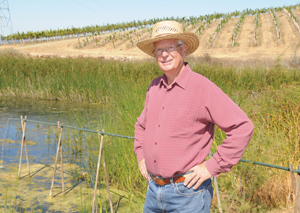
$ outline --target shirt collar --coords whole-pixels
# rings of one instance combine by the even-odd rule
[[[183,70],[173,84],[173,88],[176,84],[177,85],[183,89],[186,89],[187,84],[190,77],[191,71],[192,71],[189,66],[187,62],[184,62],[185,66],[184,70]],[[160,83],[160,88],[162,85],[166,85],[164,86],[168,87],[166,75],[165,77],[165,73],[161,78]]]

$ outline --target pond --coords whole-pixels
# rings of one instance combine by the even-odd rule
[[[71,130],[63,128],[62,146],[63,148],[63,163],[62,165],[59,157],[53,190],[53,198],[49,197],[50,190],[55,166],[55,158],[57,150],[58,135],[57,120],[61,124],[94,130],[106,129],[107,125],[112,125],[113,121],[110,117],[109,109],[106,105],[55,101],[33,100],[24,100],[0,97],[0,209],[15,212],[31,211],[36,212],[90,212],[94,193],[94,186],[96,174],[97,162],[96,156],[98,156],[99,146],[97,134],[92,134],[77,130]],[[114,188],[110,188],[113,206],[119,212],[137,212],[135,204],[127,193]],[[107,186],[104,179],[98,184],[97,201],[97,208],[101,208],[103,212],[110,211]],[[26,129],[26,144],[28,157],[29,161],[30,175],[28,173],[26,153],[23,148],[20,175],[20,180],[18,176],[21,148],[22,130],[20,116],[27,116]],[[64,194],[62,191],[62,180],[64,180]],[[38,121],[39,123],[30,121]]]

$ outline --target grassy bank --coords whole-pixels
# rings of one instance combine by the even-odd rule
[[[5,96],[13,96],[21,98],[32,98],[56,100],[64,100],[103,103],[108,105],[111,113],[107,119],[99,120],[99,125],[91,126],[92,129],[102,129],[101,123],[111,122],[105,126],[107,132],[132,136],[134,135],[134,125],[143,108],[147,88],[153,79],[162,74],[154,62],[130,62],[108,61],[88,58],[66,59],[57,58],[41,59],[27,58],[15,53],[0,56],[0,95]],[[201,63],[195,59],[190,64],[193,70],[205,76],[214,82],[240,106],[247,114],[255,125],[255,131],[252,139],[242,159],[252,160],[284,166],[291,164],[299,165],[300,151],[300,70],[293,68],[284,68],[277,64],[271,67],[263,66],[227,66],[220,64],[214,64],[201,61]],[[243,163],[239,163],[230,173],[221,175],[218,179],[223,207],[226,211],[250,212],[261,211],[292,204],[293,194],[288,172]],[[110,177],[111,184],[119,188],[127,190],[135,196],[137,200],[142,200],[146,192],[147,184],[142,178],[138,171],[136,158],[133,152],[133,141],[125,139],[107,137],[104,150]],[[226,136],[217,128],[212,149],[213,153]],[[215,199],[213,205],[217,206]],[[93,158],[97,159],[96,153]]]

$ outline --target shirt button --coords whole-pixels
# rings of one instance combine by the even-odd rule
[[[160,125],[157,126],[160,127]]]
[[[161,108],[164,110],[164,107]]]
[[[156,160],[154,160],[154,163],[156,163]]]
[[[157,142],[155,142],[155,145],[157,145]]]

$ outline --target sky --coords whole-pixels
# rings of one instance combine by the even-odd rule
[[[81,27],[94,25],[117,24],[115,23],[129,22],[135,20],[146,20],[154,18],[175,17],[184,17],[197,16],[216,13],[214,12],[225,13],[232,12],[236,10],[241,11],[247,8],[252,9],[269,7],[271,6],[276,7],[286,5],[292,5],[299,4],[300,0],[242,0],[187,0],[145,0],[92,0],[27,0],[1,0],[1,13],[1,17],[9,17],[8,11],[3,9],[8,7],[10,13],[12,28],[14,33],[19,32],[38,31],[54,29],[65,29],[73,27]],[[2,33],[4,36],[10,33],[8,28],[3,28]],[[1,18],[1,27],[5,26],[5,22]]]

